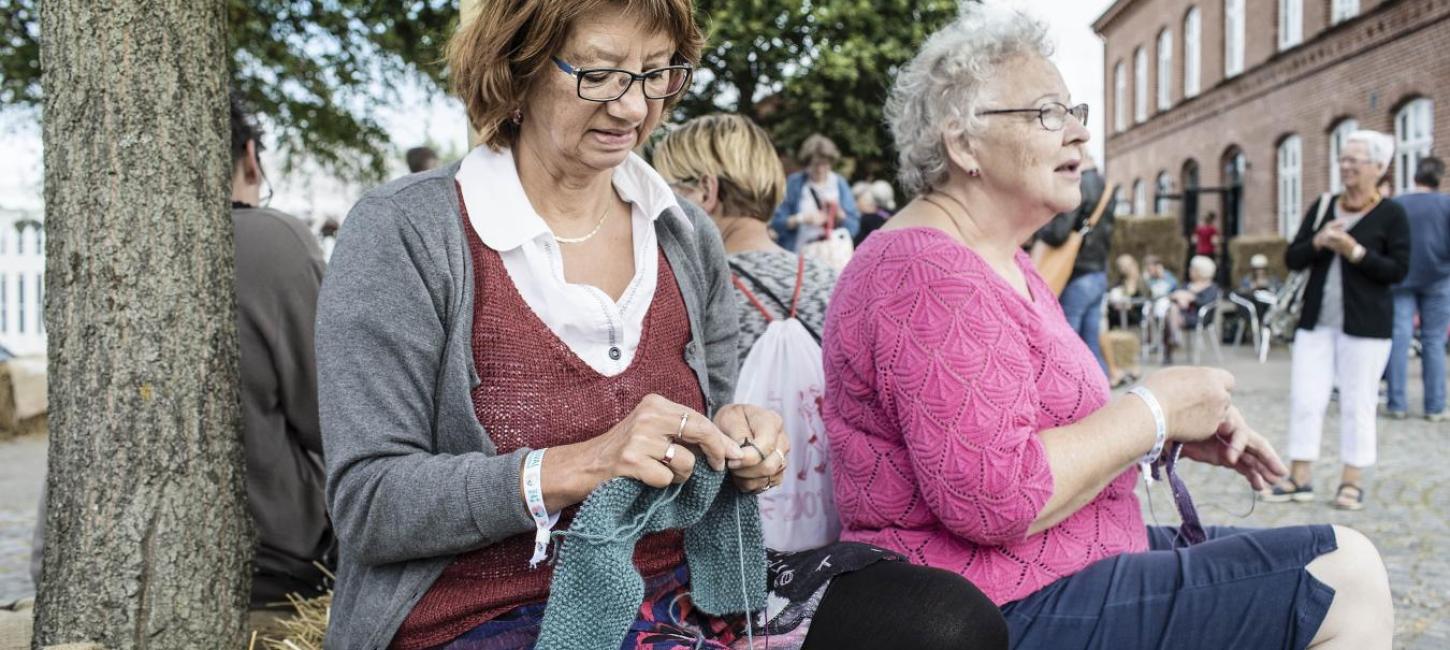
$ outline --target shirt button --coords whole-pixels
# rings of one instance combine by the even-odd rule
[[[622,356],[622,351],[617,347],[611,347],[608,352],[608,355],[611,360],[618,361]]]

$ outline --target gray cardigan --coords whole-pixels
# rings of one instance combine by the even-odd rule
[[[403,178],[368,192],[350,212],[342,229],[320,294],[316,332],[320,411],[327,475],[327,498],[341,550],[326,647],[351,650],[385,648],[408,613],[457,554],[489,545],[534,528],[520,495],[520,468],[526,448],[501,456],[475,416],[470,390],[479,383],[471,347],[474,282],[454,181],[458,164]],[[701,385],[710,412],[732,399],[736,372],[737,313],[721,238],[711,221],[693,205],[681,200],[693,229],[670,217],[655,220],[660,245],[673,269],[686,304],[692,335],[684,354]]]

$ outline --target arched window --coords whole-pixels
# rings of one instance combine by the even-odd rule
[[[1148,209],[1147,186],[1142,179],[1136,179],[1133,185],[1133,214],[1140,216],[1148,214]]]
[[[1353,18],[1359,13],[1359,0],[1333,0],[1332,10],[1331,25],[1338,24]]]
[[[1302,139],[1297,135],[1291,135],[1283,140],[1278,147],[1277,158],[1278,221],[1280,233],[1287,239],[1292,239],[1297,232],[1303,209],[1302,186]]]
[[[1131,205],[1124,199],[1123,194],[1124,190],[1121,184],[1113,186],[1114,216],[1121,217],[1126,216],[1130,216],[1131,212]]]
[[[1302,42],[1303,0],[1279,0],[1279,36],[1278,43],[1280,51],[1289,49]]]
[[[1165,170],[1159,173],[1156,183],[1155,201],[1154,212],[1159,215],[1163,215],[1169,212],[1168,207],[1170,200],[1162,197],[1173,193],[1173,183],[1172,176]]]
[[[1419,98],[1405,105],[1396,116],[1395,123],[1396,151],[1395,158],[1395,190],[1397,194],[1412,190],[1414,173],[1418,165],[1419,160],[1430,155],[1433,145],[1433,104],[1429,98]]]
[[[1359,128],[1358,123],[1355,119],[1349,118],[1340,121],[1331,132],[1329,142],[1329,164],[1330,176],[1329,191],[1336,194],[1343,191],[1343,186],[1339,164],[1339,160],[1344,140],[1348,135]]]
[[[1244,0],[1224,0],[1224,60],[1225,78],[1231,78],[1243,72],[1244,66],[1244,45],[1245,23]]]
[[[1125,64],[1121,61],[1116,64],[1114,74],[1115,78],[1114,99],[1114,120],[1115,130],[1119,132],[1126,130],[1127,126],[1127,99],[1126,95],[1127,87]]]
[[[1145,122],[1148,116],[1148,61],[1147,54],[1144,48],[1140,47],[1135,50],[1134,57],[1134,118],[1136,123]]]
[[[1169,109],[1173,103],[1171,94],[1172,86],[1173,42],[1172,32],[1165,28],[1159,34],[1157,40],[1157,108],[1161,111]]]
[[[1196,96],[1200,91],[1201,61],[1201,15],[1198,7],[1191,7],[1184,18],[1184,98],[1190,98]]]

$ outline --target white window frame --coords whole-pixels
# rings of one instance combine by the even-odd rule
[[[1146,49],[1140,46],[1134,51],[1134,117],[1135,123],[1141,123],[1146,121],[1148,117],[1148,63]]]
[[[1165,27],[1159,34],[1157,40],[1157,108],[1161,111],[1168,110],[1172,105],[1173,42],[1173,33]]]
[[[1334,194],[1340,193],[1344,189],[1338,162],[1345,137],[1359,129],[1358,121],[1349,117],[1336,124],[1329,137],[1329,191]]]
[[[24,273],[17,273],[16,278],[17,282],[16,286],[17,292],[17,334],[26,334],[25,320],[26,316],[26,303],[25,280]]]
[[[1224,0],[1224,75],[1225,79],[1234,77],[1242,73],[1244,69],[1245,26],[1244,0]]]
[[[1333,0],[1332,8],[1331,25],[1336,25],[1354,18],[1359,14],[1360,8],[1360,4],[1359,0]]]
[[[1278,172],[1277,177],[1278,194],[1277,199],[1280,233],[1287,239],[1292,239],[1297,232],[1300,220],[1303,213],[1303,175],[1302,171],[1303,151],[1302,137],[1292,134],[1281,142],[1277,151]]]
[[[1166,194],[1171,194],[1173,191],[1172,183],[1174,178],[1165,170],[1158,175],[1155,185],[1155,191],[1154,210],[1155,214],[1161,215],[1166,214],[1165,205],[1168,201],[1157,197]]]
[[[1117,217],[1131,216],[1131,207],[1128,201],[1123,198],[1124,189],[1122,185],[1114,185],[1113,190],[1114,216]]]
[[[1134,180],[1133,191],[1133,214],[1139,216],[1143,216],[1148,214],[1147,196],[1147,184],[1141,179]]]
[[[1395,118],[1395,190],[1397,194],[1413,190],[1414,184],[1413,179],[1419,160],[1430,155],[1434,144],[1433,101],[1428,98],[1419,98],[1410,102],[1400,109]]]
[[[1303,39],[1303,0],[1279,0],[1279,50],[1283,51],[1299,45]]]
[[[1114,111],[1114,123],[1116,132],[1121,132],[1127,129],[1127,90],[1126,65],[1120,60],[1115,66]]]
[[[1188,98],[1197,96],[1201,89],[1201,12],[1196,6],[1190,8],[1184,19],[1184,86],[1183,97]]]

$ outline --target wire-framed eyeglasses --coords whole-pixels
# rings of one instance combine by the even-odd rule
[[[1053,102],[1045,104],[1038,108],[1010,109],[997,109],[980,111],[975,114],[981,116],[1018,113],[1036,113],[1043,128],[1050,131],[1061,131],[1066,125],[1066,119],[1070,115],[1078,120],[1080,124],[1086,126],[1089,113],[1089,105],[1084,103],[1069,107],[1061,103]]]
[[[680,64],[663,67],[637,74],[627,70],[612,68],[578,68],[554,56],[553,61],[561,71],[576,78],[576,92],[581,99],[596,102],[610,102],[620,99],[636,81],[640,82],[646,99],[665,99],[680,93],[687,85],[692,73],[692,66]]]

